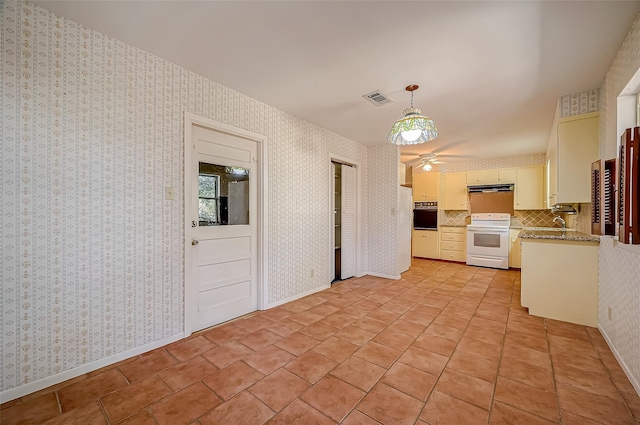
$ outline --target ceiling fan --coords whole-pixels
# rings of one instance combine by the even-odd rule
[[[425,171],[430,171],[433,169],[433,165],[441,164],[443,162],[438,159],[437,158],[435,153],[428,153],[424,154],[420,154],[419,156],[420,158],[420,162],[419,167],[420,167]]]

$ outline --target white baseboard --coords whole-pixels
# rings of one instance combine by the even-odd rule
[[[0,393],[0,402],[6,402],[35,392],[76,377],[99,369],[129,358],[155,349],[184,338],[184,334],[180,333],[169,337],[110,356],[102,359],[85,364],[39,380],[27,383],[15,388],[8,389]]]
[[[363,274],[365,275],[369,275],[371,276],[385,278],[395,280],[400,280],[402,276],[398,275],[390,275],[372,272],[367,272]]]
[[[293,301],[326,289],[330,288],[332,284],[326,284],[308,291],[286,298],[272,303],[267,304],[265,310]]]
[[[632,385],[640,397],[640,384],[637,379],[633,375],[627,365],[622,358],[616,349],[609,337],[605,331],[599,324],[598,328],[603,336],[607,344],[611,350],[624,372],[630,381]]]

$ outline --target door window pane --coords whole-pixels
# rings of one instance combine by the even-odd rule
[[[231,225],[244,225],[249,224],[249,194],[250,174],[248,168],[225,166],[199,162],[199,186],[198,190],[199,200],[199,216],[200,226]]]

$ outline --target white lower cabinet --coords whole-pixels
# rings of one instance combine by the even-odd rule
[[[509,254],[509,268],[521,268],[521,247],[519,235],[521,229],[510,229],[509,234],[509,241],[510,245]]]
[[[439,257],[438,234],[439,234],[438,230],[413,230],[412,239],[412,256],[416,257],[438,259]]]
[[[598,327],[598,243],[590,242],[536,239],[522,239],[521,266],[521,305],[530,309],[528,314],[593,327]]]
[[[440,228],[440,258],[444,260],[460,262],[466,262],[466,227],[442,226]]]

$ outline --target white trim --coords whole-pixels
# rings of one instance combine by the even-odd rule
[[[184,188],[184,217],[185,229],[184,252],[184,290],[185,308],[184,333],[185,337],[191,335],[195,317],[194,310],[186,307],[196,305],[195,292],[187,293],[187,284],[191,276],[191,269],[190,264],[187,260],[190,244],[189,234],[191,229],[191,224],[186,215],[189,211],[190,179],[186,177],[191,157],[191,128],[194,124],[201,125],[210,129],[249,139],[255,141],[258,146],[258,173],[259,178],[258,195],[258,228],[257,233],[258,259],[258,300],[257,310],[268,308],[268,275],[267,271],[268,259],[268,246],[267,242],[268,228],[268,169],[267,144],[268,140],[266,136],[204,117],[185,111],[184,120],[184,168],[183,172]]]
[[[362,197],[362,186],[361,181],[362,170],[361,163],[352,159],[329,153],[329,166],[334,161],[344,164],[351,165],[356,168],[356,265],[355,276],[358,277],[364,275],[361,270],[361,237],[362,209],[361,205]],[[331,184],[329,184],[328,210],[329,228],[333,236],[334,228],[334,216],[333,211],[330,207],[333,203],[332,199],[334,195],[331,189]],[[334,260],[332,255],[328,265],[330,272],[331,282],[335,276],[335,269],[333,264]],[[335,246],[332,235],[331,240],[331,253],[335,248]],[[330,179],[334,179],[334,172],[331,168]]]
[[[273,308],[304,297],[330,288],[332,284],[326,284],[316,288],[312,289],[308,291],[289,297],[285,299],[274,302],[267,305],[267,309]]]
[[[362,275],[368,275],[376,277],[387,278],[385,279],[399,280],[401,279],[401,275],[390,275],[372,272],[367,272]]]
[[[0,399],[3,403],[30,394],[76,377],[102,368],[127,359],[147,352],[179,340],[186,336],[181,333],[141,346],[95,361],[76,367],[48,377],[24,384],[18,387],[6,390],[0,393]]]
[[[605,331],[603,327],[599,323],[598,327],[605,340],[625,374],[631,383],[638,395],[640,396],[640,383],[636,379],[631,372],[629,368],[620,355]]]

